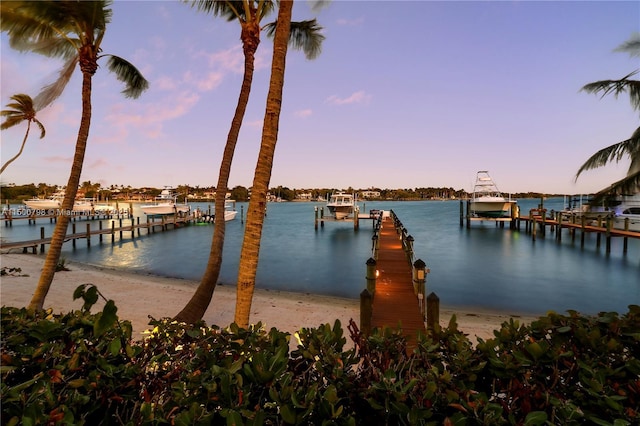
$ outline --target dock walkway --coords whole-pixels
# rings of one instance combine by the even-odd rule
[[[378,273],[376,281],[371,326],[376,327],[386,327],[395,328],[400,327],[407,339],[408,349],[415,347],[418,334],[426,332],[423,314],[420,308],[413,282],[413,270],[411,262],[408,258],[401,236],[395,225],[394,220],[390,217],[384,217],[379,234],[378,251],[376,265]]]

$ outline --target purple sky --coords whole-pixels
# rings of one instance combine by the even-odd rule
[[[471,190],[477,170],[488,170],[503,192],[583,193],[596,191],[627,174],[628,160],[586,173],[574,183],[575,171],[593,152],[629,137],[638,126],[638,113],[632,110],[628,96],[602,98],[579,91],[584,84],[598,80],[620,78],[639,67],[638,59],[613,50],[640,30],[640,2],[540,2],[430,2],[334,1],[314,15],[307,2],[297,1],[294,7],[294,20],[317,18],[327,36],[320,57],[309,62],[301,52],[289,50],[279,136],[271,184],[297,188],[385,188],[448,187]],[[102,52],[121,56],[139,67],[152,86],[136,101],[121,96],[122,85],[103,67],[93,77],[93,118],[81,181],[99,182],[104,186],[121,185],[162,187],[166,185],[216,186],[222,152],[240,88],[243,63],[238,24],[200,14],[185,4],[172,1],[116,1]],[[81,116],[80,73],[78,69],[62,98],[38,115],[48,131],[43,141],[32,133],[23,155],[1,175],[2,184],[66,184]],[[272,42],[264,34],[257,56],[253,90],[232,167],[230,186],[251,186],[259,146],[268,84]],[[3,110],[12,94],[26,93],[32,96],[55,77],[60,61],[10,50],[3,32],[1,48],[1,100]],[[2,132],[2,163],[19,151],[26,124]]]

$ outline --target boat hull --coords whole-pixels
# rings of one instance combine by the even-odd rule
[[[168,215],[175,214],[188,213],[190,209],[188,205],[178,205],[171,203],[166,204],[146,205],[141,206],[141,210],[148,215]]]
[[[511,217],[511,207],[514,202],[504,201],[472,201],[470,208],[472,215],[477,217],[498,218]]]
[[[348,218],[353,212],[353,207],[351,206],[327,206],[329,212],[334,218],[338,220],[342,220]]]

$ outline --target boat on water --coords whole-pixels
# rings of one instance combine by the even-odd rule
[[[354,213],[355,209],[355,199],[354,195],[340,191],[332,194],[331,195],[326,205],[327,208],[330,214],[334,219],[339,220],[346,219]]]
[[[613,228],[618,229],[640,232],[640,192],[632,195],[621,195],[605,199],[603,202],[596,204],[592,203],[593,195],[582,195],[565,197],[565,208],[562,213],[568,213],[575,214],[579,216],[586,216],[589,220],[594,220],[599,217],[613,217]]]
[[[473,191],[472,199],[470,205],[471,214],[473,217],[490,218],[494,219],[511,217],[511,206],[517,202],[513,200],[504,197],[487,171],[478,171]]]
[[[236,200],[225,200],[224,221],[230,221],[235,219],[238,213],[235,207]],[[215,223],[215,213],[211,214],[205,213],[198,208],[194,214],[198,222],[203,224],[208,223]]]
[[[640,192],[633,195],[620,196],[615,199],[614,205],[610,207],[613,211],[614,215],[614,228],[632,231],[636,232],[640,232]]]
[[[181,204],[177,202],[177,196],[171,187],[165,187],[153,203],[145,204],[140,207],[143,212],[148,215],[160,215],[183,214],[190,212],[190,206],[186,203]]]
[[[27,200],[22,201],[29,209],[38,211],[55,210],[61,209],[64,196],[64,191],[59,191],[48,197],[44,198],[34,198]],[[87,214],[93,213],[110,214],[116,209],[108,204],[98,204],[96,200],[91,198],[75,200],[72,210],[76,213]]]

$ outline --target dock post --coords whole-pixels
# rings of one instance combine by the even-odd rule
[[[542,209],[541,214],[541,223],[542,225],[541,230],[541,234],[542,238],[545,238],[546,236],[546,210],[544,209]]]
[[[613,223],[613,218],[612,216],[608,216],[606,220],[606,252],[608,255],[611,251],[611,231]]]
[[[561,243],[562,237],[562,213],[560,212],[556,212],[556,221],[558,225],[557,224],[556,236],[556,240]]]
[[[375,297],[377,273],[376,268],[377,263],[375,259],[369,258],[366,263],[367,268],[366,271],[367,290],[371,293],[372,297]]]
[[[586,217],[583,215],[581,218],[581,248],[583,248],[584,247],[586,230],[585,231],[586,221]]]
[[[119,218],[119,235],[121,241],[123,237],[122,222],[122,218]]]
[[[135,223],[135,219],[133,216],[131,219],[131,237],[132,239],[135,238],[135,228],[136,230]]]
[[[464,225],[464,209],[463,200],[460,200],[459,205],[459,226],[462,228]]]
[[[99,234],[99,242],[102,243],[103,241],[103,233],[101,232]],[[99,221],[99,231],[101,231],[103,230],[103,222],[101,221]]]
[[[373,309],[373,295],[365,288],[360,295],[360,332],[366,336],[370,335],[371,329],[371,325]]]
[[[74,221],[72,224],[72,234],[76,234],[76,224]],[[75,250],[76,246],[76,238],[72,238],[72,246]]]
[[[243,211],[244,207],[245,206],[241,205],[241,213],[240,215],[241,223],[244,223],[244,215]],[[265,214],[266,216],[266,211]]]
[[[428,295],[427,300],[427,330],[433,334],[437,334],[440,328],[439,323],[439,299],[437,295],[433,292]]]
[[[596,239],[596,247],[599,248],[600,248],[601,244],[601,235],[603,235],[599,232],[597,232]],[[599,215],[598,214],[597,221],[597,225],[598,227],[602,227],[603,225],[603,220],[601,216]]]
[[[323,221],[324,215],[324,207],[321,207],[320,210],[320,225],[322,229],[324,226],[324,219]]]
[[[471,226],[471,211],[470,209],[471,201],[468,199],[466,203],[466,227],[469,229]]]
[[[628,238],[629,237],[625,236],[623,238],[623,253],[625,253],[626,255],[628,248]],[[627,216],[624,221],[624,230],[628,232],[629,230],[629,219]]]
[[[44,240],[45,236],[45,232],[44,227],[41,227],[40,232],[41,240]],[[40,253],[44,253],[45,251],[45,245],[43,242],[40,246]]]
[[[112,220],[111,223],[111,238],[113,244],[115,240],[115,220]]]
[[[314,229],[317,230],[318,228],[318,208],[316,205],[314,208]]]
[[[141,235],[140,226],[140,217],[138,216],[136,220],[137,224],[137,233],[139,237]]]
[[[90,223],[87,223],[86,226],[86,232],[87,246],[90,247],[91,243],[91,227]]]
[[[405,240],[406,242],[405,246],[406,250],[407,259],[410,264],[413,258],[413,246],[414,238],[410,235],[408,235]]]

